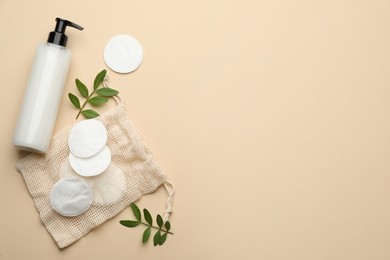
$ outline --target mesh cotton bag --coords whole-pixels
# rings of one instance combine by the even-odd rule
[[[55,183],[62,178],[68,178],[76,175],[69,165],[68,158],[69,154],[68,137],[71,126],[67,127],[56,133],[51,142],[48,151],[45,155],[35,154],[30,154],[17,162],[16,167],[23,177],[44,225],[55,241],[59,248],[65,248],[81,238],[94,228],[109,219],[117,215],[131,203],[137,200],[143,195],[154,192],[159,186],[164,185],[169,194],[166,213],[163,218],[168,219],[171,210],[170,205],[173,193],[173,187],[167,180],[165,175],[155,159],[149,148],[145,146],[135,128],[128,118],[123,103],[118,101],[119,105],[103,114],[98,119],[107,128],[107,144],[112,154],[112,161],[106,173],[95,177],[84,178],[91,188],[93,192],[94,199],[89,209],[81,215],[74,217],[66,217],[59,215],[50,205],[50,193]]]

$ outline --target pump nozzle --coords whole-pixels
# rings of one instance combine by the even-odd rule
[[[81,26],[77,24],[70,21],[59,18],[56,18],[56,22],[55,31],[50,32],[48,38],[47,42],[63,46],[65,47],[67,42],[68,37],[65,34],[66,27],[69,26],[75,28],[79,30],[85,29]]]

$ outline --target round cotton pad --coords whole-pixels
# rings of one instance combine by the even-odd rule
[[[111,159],[111,153],[108,147],[106,145],[102,150],[92,157],[86,158],[80,158],[76,156],[71,153],[69,156],[69,162],[74,171],[80,175],[86,177],[95,176],[105,171],[108,167],[110,163]]]
[[[104,52],[104,58],[105,62],[109,68],[116,72],[121,73],[129,73],[137,69],[141,65],[143,57],[143,49],[140,43],[134,38],[128,35],[117,35],[110,39],[105,47]]]
[[[87,120],[84,120],[74,125],[70,131],[68,140],[68,144],[71,152],[74,156],[81,158],[87,158],[93,156],[99,152],[105,145],[107,141],[107,132],[103,124],[99,121],[95,119],[91,119]]]
[[[87,211],[91,204],[93,200],[93,196],[92,191],[86,183],[86,182],[79,178],[67,177],[69,178],[60,179],[54,186],[51,192],[50,197],[50,201],[53,209],[60,215],[68,217],[72,217],[80,215]]]
[[[94,194],[94,202],[98,205],[109,205],[114,203],[118,201],[125,195],[126,187],[126,178],[124,174],[120,168],[111,163],[106,171],[102,174],[98,176],[94,177],[94,179],[91,183],[91,188]]]

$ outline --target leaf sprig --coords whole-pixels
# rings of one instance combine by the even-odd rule
[[[80,100],[77,96],[71,93],[68,93],[68,97],[71,102],[79,111],[76,117],[76,120],[81,114],[88,119],[97,117],[99,115],[95,110],[91,109],[85,109],[85,107],[88,103],[94,106],[99,106],[103,104],[108,102],[108,98],[115,96],[119,93],[117,90],[111,88],[105,87],[101,87],[107,72],[106,70],[103,70],[96,75],[94,82],[93,89],[90,94],[89,91],[85,84],[78,79],[74,81],[79,92],[82,97],[86,98],[85,102],[81,106]]]
[[[132,203],[130,205],[136,219],[137,220],[120,220],[120,224],[126,227],[131,228],[135,227],[141,224],[147,226],[143,233],[142,239],[142,243],[146,243],[150,237],[152,229],[153,228],[158,230],[153,237],[153,242],[154,246],[160,246],[164,244],[167,239],[168,234],[172,235],[175,233],[170,232],[171,226],[169,220],[164,223],[162,218],[159,214],[156,216],[156,220],[157,226],[153,226],[153,219],[150,213],[147,209],[143,209],[144,217],[145,222],[142,221],[142,215],[140,210],[136,204]]]

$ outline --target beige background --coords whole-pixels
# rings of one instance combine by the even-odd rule
[[[0,141],[0,206],[0,259],[252,259],[355,259],[390,259],[390,162],[390,35],[390,2],[386,0],[261,1],[257,0],[137,1],[52,1],[46,0],[24,1],[0,0],[0,54],[2,123]],[[118,89],[126,101],[128,114],[176,187],[172,225],[175,235],[161,248],[140,244],[142,229],[129,230],[117,224],[120,219],[133,218],[131,211],[126,210],[65,250],[59,250],[43,226],[22,179],[14,168],[15,162],[27,154],[16,151],[10,143],[36,45],[46,39],[56,16],[72,20],[84,26],[83,32],[68,29],[68,47],[74,52],[65,92],[75,91],[74,79],[79,78],[90,84],[97,72],[106,67],[102,58],[104,46],[110,37],[120,33],[131,34],[142,43],[145,55],[142,66],[133,74],[121,75],[110,72],[110,86]],[[162,213],[167,195],[162,188],[155,193],[144,197],[137,204],[156,213]],[[74,123],[75,110],[64,95],[55,130]]]

